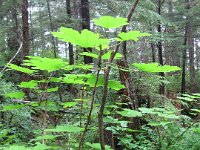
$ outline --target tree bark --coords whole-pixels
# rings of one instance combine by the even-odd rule
[[[157,45],[158,51],[158,56],[159,64],[162,65],[163,65],[163,58],[162,51],[163,53],[162,45],[162,41],[159,41]],[[159,93],[163,95],[165,90],[165,87],[163,83],[162,82],[159,89]],[[161,0],[158,0],[158,14],[161,15],[161,10],[162,4]],[[161,25],[160,22],[157,28],[158,33],[161,34],[161,32],[162,34]],[[165,76],[163,72],[160,72],[159,74],[163,79],[164,77]]]
[[[69,64],[72,65],[74,64],[74,56],[73,45],[70,43],[68,43],[69,55]],[[68,17],[68,23],[70,23],[71,15],[71,10],[70,3],[71,5],[71,0],[66,0],[66,9]]]
[[[28,0],[22,0],[22,40],[23,44],[22,47],[21,60],[22,62],[25,58],[25,57],[29,55],[29,29],[28,14]]]
[[[49,0],[45,1],[47,2],[48,16],[49,16],[50,28],[51,32],[53,32],[54,28],[53,27],[52,17],[50,7]],[[53,36],[51,36],[52,40],[53,48],[54,58],[57,58],[57,53],[56,44],[55,40]]]
[[[81,0],[81,8],[82,24],[82,28],[83,30],[86,29],[90,30],[90,16],[89,5],[89,1],[87,0]],[[93,63],[93,61],[92,57],[84,56],[84,63],[86,64]],[[83,48],[84,52],[92,52],[92,48],[84,48],[84,50]]]
[[[181,88],[181,92],[183,95],[186,91],[186,69],[187,53],[187,47],[186,49],[188,38],[188,31],[189,27],[188,14],[186,17],[185,32],[185,36],[183,45],[185,46],[184,51],[183,49],[182,62],[182,73]],[[190,8],[189,0],[185,0],[186,8],[185,6],[186,10],[187,10],[191,9]]]
[[[25,58],[25,57],[29,55],[29,29],[28,14],[28,0],[22,0],[22,48],[21,59],[21,63]],[[29,75],[28,75],[24,73],[22,74],[22,78],[21,80],[25,82],[29,80]],[[23,89],[23,90],[27,97],[29,97],[30,90],[28,89]]]
[[[190,75],[190,93],[195,93],[196,91],[196,85],[197,87],[195,80],[195,74],[194,59],[195,61],[194,54],[194,38],[191,24],[189,24],[188,33],[188,46],[190,46],[189,51],[189,59]]]

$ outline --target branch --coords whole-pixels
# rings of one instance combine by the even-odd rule
[[[8,66],[16,57],[21,50],[23,43],[21,43],[19,48],[15,54],[5,66],[0,73],[3,74],[3,73]]]

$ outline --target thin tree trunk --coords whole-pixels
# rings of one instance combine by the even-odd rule
[[[25,58],[25,57],[29,55],[29,29],[28,14],[28,0],[22,0],[22,48],[21,59],[21,63]],[[27,74],[23,73],[22,76],[22,81],[27,81],[29,80],[29,76]],[[29,89],[25,89],[23,90],[27,96],[28,98],[29,96],[30,91]]]
[[[29,29],[28,14],[28,0],[22,0],[22,36],[23,40],[22,38],[23,43],[22,47],[21,60],[22,62],[25,58],[25,57],[29,55]]]
[[[40,32],[41,44],[42,49],[41,52],[41,56],[44,57],[44,52],[46,48],[45,44],[45,40],[44,31],[42,30],[41,34]],[[41,27],[43,27],[42,18],[42,11],[41,6],[42,8],[42,4],[40,1],[39,6],[39,22]]]
[[[186,16],[186,20],[185,31],[185,36],[183,45],[185,46],[184,51],[183,49],[182,68],[182,75],[181,88],[181,92],[183,95],[186,91],[186,69],[187,53],[187,47],[186,49],[188,38],[188,31],[189,27],[188,16]],[[185,0],[186,5],[186,9],[189,10],[190,8],[189,0]]]
[[[163,65],[163,57],[162,53],[163,51],[162,47],[162,43],[160,40],[157,45],[158,51],[158,58],[160,65]],[[165,88],[163,82],[160,86],[159,91],[160,94],[164,94]],[[161,0],[158,0],[158,14],[161,15],[161,6],[162,8],[161,4],[162,6]],[[161,25],[160,22],[157,28],[158,33],[161,35],[161,31],[162,33],[161,29]],[[163,72],[160,72],[159,75],[163,78],[165,76]]]
[[[86,29],[90,30],[90,16],[89,5],[89,1],[87,0],[81,0],[81,8],[82,24],[82,29]],[[84,56],[84,63],[86,64],[93,63],[93,61],[92,57]],[[84,48],[84,50],[83,48],[84,52],[92,52],[92,48]]]
[[[74,58],[73,45],[70,43],[68,43],[69,53],[69,64],[72,65],[74,64]],[[68,17],[68,23],[70,23],[71,15],[71,8],[70,3],[71,5],[71,0],[66,0],[66,9]]]
[[[189,51],[189,58],[190,74],[190,93],[195,93],[196,91],[196,85],[197,87],[195,80],[195,74],[194,59],[195,59],[194,56],[194,38],[192,28],[190,23],[188,31],[188,45],[190,46]]]
[[[50,27],[52,33],[54,29],[52,19],[51,11],[50,7],[49,0],[45,1],[47,2],[48,16],[49,14]],[[57,51],[58,51],[56,47],[56,42],[54,37],[52,36],[51,35],[52,39],[53,49],[54,54],[54,58],[57,58]],[[62,96],[61,87],[61,83],[58,83],[58,88],[59,86],[58,93],[60,101],[62,101]],[[56,76],[59,76],[59,74],[60,73],[56,72]]]
[[[53,28],[52,17],[50,7],[49,0],[45,1],[47,2],[47,6],[49,19],[50,23],[50,28],[51,32],[53,32]],[[56,44],[55,40],[53,36],[51,36],[52,40],[53,48],[54,57],[57,58],[57,55]]]

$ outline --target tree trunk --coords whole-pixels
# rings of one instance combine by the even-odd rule
[[[21,59],[21,63],[25,58],[25,57],[29,55],[29,29],[28,14],[28,0],[22,0],[22,48]],[[27,74],[23,73],[22,76],[22,81],[27,81],[29,80],[29,76]],[[27,97],[29,97],[29,93],[30,91],[31,90],[27,89],[22,90],[24,91]]]
[[[74,58],[73,45],[70,43],[68,43],[69,53],[69,64],[72,65],[74,64]],[[66,9],[68,17],[68,23],[72,22],[70,21],[71,17],[71,8],[70,3],[71,5],[71,0],[66,0]]]
[[[190,93],[195,93],[196,91],[196,85],[197,87],[195,80],[195,74],[194,59],[195,59],[194,56],[194,38],[192,28],[190,24],[189,23],[188,34],[188,45],[190,46],[189,51],[189,58],[190,74]]]
[[[50,28],[51,32],[53,32],[53,28],[52,17],[50,7],[49,0],[45,1],[47,2],[47,6],[49,19],[50,23]],[[53,48],[54,58],[57,58],[57,55],[56,44],[55,40],[53,36],[51,36],[52,40]]]
[[[25,57],[29,55],[29,29],[28,14],[28,0],[22,0],[22,40],[23,44],[22,47],[21,60],[22,62],[25,58]]]
[[[162,43],[160,40],[157,45],[158,51],[158,56],[159,64],[162,65],[163,65],[163,59],[162,50],[163,52],[162,47]],[[163,95],[165,90],[165,89],[163,82],[160,86],[159,91],[159,93]],[[158,14],[161,15],[161,4],[162,6],[161,0],[158,0]],[[162,30],[161,32],[161,25],[160,22],[157,28],[158,33],[161,34]],[[164,77],[165,76],[163,72],[161,72],[158,74],[162,77]]]
[[[184,51],[183,49],[182,64],[182,75],[181,88],[181,92],[183,95],[186,91],[186,69],[187,53],[187,47],[186,49],[188,38],[188,31],[189,27],[188,16],[186,16],[186,20],[185,31],[185,36],[183,45],[185,46]],[[185,0],[186,5],[186,9],[189,10],[190,8],[189,0]]]
[[[81,8],[82,24],[82,29],[86,29],[90,30],[90,18],[89,5],[89,1],[87,0],[81,0]],[[84,56],[84,63],[86,64],[93,63],[93,61],[92,57]],[[92,48],[84,48],[84,50],[83,48],[84,52],[92,52]]]

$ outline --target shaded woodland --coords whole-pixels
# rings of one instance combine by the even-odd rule
[[[60,150],[172,150],[180,150],[184,149],[193,150],[200,150],[200,122],[199,118],[200,108],[200,70],[200,23],[200,0],[63,0],[0,0],[0,132],[0,149],[11,150],[49,150],[53,149]]]

